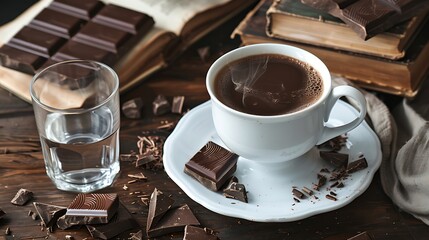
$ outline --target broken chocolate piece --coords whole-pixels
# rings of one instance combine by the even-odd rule
[[[104,223],[108,223],[109,221],[117,211],[119,204],[118,196],[114,193],[109,194],[103,193],[99,193],[83,194],[81,193],[76,196],[72,203],[68,206],[66,214],[58,219],[57,226],[61,229],[65,229],[75,225],[96,224]]]
[[[93,238],[107,239],[111,239],[116,236],[125,231],[135,228],[139,227],[138,223],[124,205],[120,203],[117,212],[109,221],[110,222],[106,224],[90,225],[86,225],[89,232]]]
[[[181,114],[185,98],[184,96],[175,96],[172,101],[172,103],[171,112],[174,113]]]
[[[348,162],[349,155],[347,154],[341,153],[334,151],[320,151],[320,157],[324,160],[331,163],[334,166],[340,168],[344,168],[347,166]]]
[[[213,233],[215,232],[206,228],[197,227],[195,226],[188,225],[186,226],[185,227],[185,231],[184,235],[183,240],[203,240],[201,239],[208,240],[219,240],[219,238]]]
[[[200,223],[191,210],[187,204],[185,204],[180,207],[168,210],[166,214],[160,219],[158,223],[152,226],[152,228],[148,229],[147,233],[149,237],[155,237],[163,235],[180,231],[183,231],[186,225],[200,225]]]
[[[49,228],[55,225],[59,217],[63,216],[66,213],[67,209],[66,207],[59,206],[48,204],[37,202],[33,202],[36,211],[40,217],[45,227]]]
[[[360,233],[352,237],[347,239],[348,240],[372,240],[374,239],[372,235],[365,231],[365,232]]]
[[[318,190],[326,184],[327,180],[326,176],[319,174],[317,175],[318,181],[318,183],[314,185],[313,189]]]
[[[223,194],[225,197],[235,199],[246,203],[248,202],[247,193],[244,185],[235,182],[231,182],[223,191]]]
[[[223,184],[232,176],[236,169],[238,155],[233,153],[222,147],[218,145],[213,142],[209,141],[206,145],[199,150],[185,165],[184,172],[193,177],[206,187],[214,191],[218,191]]]
[[[7,45],[3,45],[0,49],[0,64],[11,69],[20,71],[33,75],[36,71],[36,70],[40,68],[46,60],[46,58],[27,52],[11,47]]]
[[[171,109],[170,103],[168,101],[165,96],[161,95],[158,95],[154,100],[152,104],[153,106],[153,114],[158,116],[169,112]]]
[[[354,161],[349,163],[347,167],[347,173],[351,173],[364,169],[368,167],[368,164],[365,157],[362,157]]]
[[[143,105],[143,100],[140,98],[134,98],[127,101],[122,104],[122,110],[124,114],[127,118],[133,119],[137,119],[141,117],[141,112]]]
[[[30,191],[26,189],[21,188],[16,194],[12,200],[11,201],[12,204],[17,205],[23,206],[24,205],[30,200],[33,198],[33,192]]]
[[[168,196],[164,195],[162,192],[155,188],[150,198],[149,208],[147,220],[147,225],[146,229],[149,230],[153,226],[157,224],[158,222],[171,207],[174,202],[174,200]]]
[[[6,215],[6,214],[1,208],[0,211],[0,219]]]

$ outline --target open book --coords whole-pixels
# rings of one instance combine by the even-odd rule
[[[191,45],[209,32],[254,3],[256,0],[191,0],[186,2],[171,0],[102,0],[107,4],[113,4],[144,13],[154,18],[155,25],[136,45],[113,66],[120,78],[120,88],[121,92],[130,88],[151,74],[167,65]],[[32,75],[27,74],[1,66],[0,67],[0,85],[23,99],[30,102],[29,88]],[[16,19],[0,28],[0,46],[8,42],[21,28],[29,23],[36,15],[50,4],[53,0],[40,0]]]

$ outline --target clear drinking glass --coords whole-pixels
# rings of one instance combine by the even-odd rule
[[[77,192],[91,192],[111,185],[120,169],[119,158],[119,136],[120,116],[118,87],[119,83],[117,74],[107,65],[93,61],[83,60],[72,60],[54,64],[37,73],[31,81],[31,95],[47,173],[58,189]]]

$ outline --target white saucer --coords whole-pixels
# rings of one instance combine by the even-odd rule
[[[365,122],[348,133],[348,141],[343,150],[348,153],[352,160],[357,158],[359,154],[364,153],[368,163],[368,168],[354,173],[344,181],[344,188],[334,188],[338,201],[329,200],[324,196],[330,192],[326,186],[315,194],[318,199],[311,197],[295,202],[292,193],[292,186],[300,189],[304,187],[311,188],[313,184],[317,182],[317,175],[323,167],[331,167],[319,157],[319,151],[315,148],[303,156],[285,163],[267,164],[261,165],[240,157],[238,161],[237,170],[234,175],[238,177],[239,181],[244,184],[248,193],[249,202],[245,203],[224,197],[221,192],[214,192],[208,189],[191,177],[184,173],[184,164],[210,140],[225,147],[216,133],[213,125],[211,113],[211,103],[207,102],[193,109],[182,118],[171,135],[167,139],[164,146],[164,166],[167,173],[176,184],[192,199],[210,210],[223,215],[261,222],[285,222],[299,220],[317,214],[337,209],[351,202],[368,188],[376,171],[381,163],[381,152],[379,140],[376,135]],[[336,125],[353,120],[357,115],[357,111],[343,101],[338,101],[332,111],[329,124]],[[327,186],[333,183],[328,182]]]

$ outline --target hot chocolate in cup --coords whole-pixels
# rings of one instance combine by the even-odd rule
[[[352,130],[362,122],[366,113],[366,100],[360,91],[350,86],[339,86],[332,88],[331,78],[328,68],[319,58],[304,50],[291,46],[279,44],[258,44],[239,48],[227,53],[215,61],[209,69],[206,79],[206,86],[212,102],[212,115],[215,128],[217,133],[225,145],[233,152],[249,160],[261,162],[280,162],[294,159],[306,153],[316,145]],[[355,100],[359,108],[356,118],[351,122],[332,127],[328,123],[330,113],[337,100],[342,96],[350,97]]]

